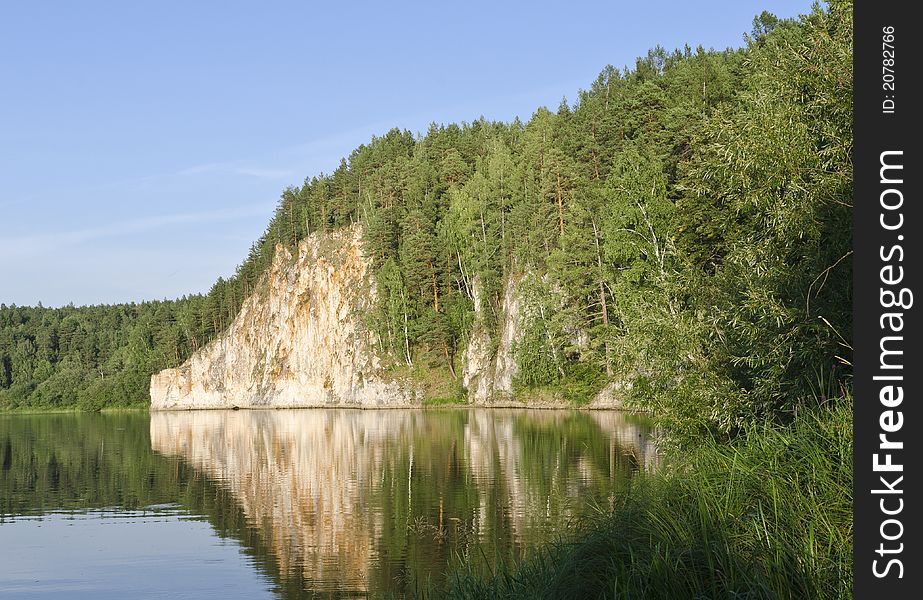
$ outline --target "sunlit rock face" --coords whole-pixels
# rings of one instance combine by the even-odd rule
[[[182,366],[155,374],[150,384],[152,410],[249,407],[292,407],[347,406],[385,407],[418,405],[420,399],[409,385],[385,376],[375,352],[372,335],[363,318],[376,302],[370,262],[362,253],[360,226],[355,226],[327,234],[311,236],[299,244],[297,257],[278,245],[265,287],[247,298],[229,329],[196,353]]]
[[[463,383],[468,392],[468,400],[476,404],[505,403],[513,398],[513,380],[519,370],[514,354],[515,348],[522,335],[525,320],[524,301],[520,287],[522,277],[511,277],[506,278],[500,308],[500,327],[497,337],[496,349],[493,346],[490,335],[484,324],[483,287],[479,279],[475,279],[473,287],[475,321],[464,356]]]
[[[296,257],[280,244],[268,273],[256,292],[246,299],[229,328],[177,368],[163,370],[150,378],[151,410],[245,408],[357,407],[362,408],[418,407],[425,398],[411,382],[386,371],[367,317],[376,307],[376,287],[371,262],[362,249],[362,228],[358,225],[324,234],[313,234],[299,244]],[[471,288],[475,316],[462,359],[462,381],[472,405],[523,406],[523,402],[514,396],[514,381],[519,372],[515,351],[535,310],[529,307],[524,290],[532,274],[507,276],[498,303],[498,324],[488,326],[485,317],[487,309],[482,282],[476,277]],[[593,408],[620,408],[624,387],[611,382],[589,406]],[[545,406],[568,406],[562,398],[540,401]]]
[[[379,588],[396,578],[440,577],[452,556],[512,556],[566,532],[566,526],[590,504],[606,504],[630,475],[654,461],[648,428],[622,413],[493,409],[430,411],[317,410],[289,411],[166,411],[151,414],[151,441],[154,451],[180,458],[230,492],[273,555],[283,576],[309,582],[313,588],[361,591]]]

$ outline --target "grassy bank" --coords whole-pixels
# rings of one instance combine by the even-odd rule
[[[455,573],[448,588],[425,596],[457,598],[730,598],[848,598],[852,580],[852,436],[851,401],[842,401],[836,408],[821,408],[801,416],[792,425],[753,427],[734,444],[707,443],[690,454],[671,456],[660,473],[643,476],[617,503],[615,509],[519,564],[506,566],[492,572],[467,566]]]

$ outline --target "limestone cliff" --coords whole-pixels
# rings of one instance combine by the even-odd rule
[[[163,370],[152,377],[150,389],[152,410],[226,408],[280,408],[346,406],[369,408],[420,406],[423,396],[409,381],[399,380],[385,370],[365,318],[377,301],[372,265],[362,250],[362,229],[358,225],[322,235],[314,234],[299,244],[296,257],[279,245],[272,266],[257,292],[245,300],[231,327],[177,368]],[[462,359],[462,382],[471,404],[500,406],[523,405],[514,395],[513,382],[519,371],[515,350],[536,311],[528,302],[525,290],[536,276],[527,273],[507,275],[499,300],[498,323],[489,327],[485,321],[486,301],[480,279],[473,280],[474,321]],[[587,408],[619,408],[625,387],[610,382]],[[563,398],[529,398],[529,405],[569,407]]]
[[[373,338],[363,318],[376,301],[370,261],[362,254],[360,226],[356,226],[328,234],[311,236],[299,244],[297,257],[280,245],[263,288],[247,298],[229,329],[196,353],[180,367],[155,374],[151,381],[152,410],[248,407],[300,407],[343,406],[384,407],[417,405],[420,399],[410,385],[386,377],[374,350]]]
[[[500,326],[495,350],[488,331],[483,322],[483,292],[481,282],[476,279],[473,286],[475,320],[464,357],[463,384],[467,390],[469,401],[478,404],[509,401],[513,395],[513,379],[519,371],[515,358],[515,346],[521,337],[524,319],[524,303],[520,287],[521,277],[509,276],[505,282],[500,311]]]
[[[561,397],[529,398],[526,402],[514,395],[514,380],[520,371],[516,358],[516,350],[531,320],[539,317],[539,310],[529,303],[526,288],[542,279],[530,273],[517,275],[511,275],[506,278],[500,300],[498,329],[492,334],[485,325],[483,287],[478,277],[473,280],[472,291],[475,317],[468,343],[463,356],[462,382],[467,392],[469,402],[480,405],[511,406],[526,404],[545,408],[573,406]],[[606,381],[600,392],[584,407],[592,409],[624,409],[623,399],[631,385],[627,381]],[[567,331],[572,345],[577,348],[586,348],[590,338],[580,330]]]

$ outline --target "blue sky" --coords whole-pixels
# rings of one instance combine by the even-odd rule
[[[738,0],[690,2],[466,2],[462,3],[328,2],[316,7],[307,2],[87,2],[9,2],[0,11],[0,302],[52,306],[160,299],[207,291],[216,278],[231,274],[265,226],[283,189],[322,171],[330,172],[351,149],[394,126],[422,132],[429,123],[529,117],[539,105],[556,107],[562,97],[574,98],[606,65],[625,66],[654,46],[738,47],[754,16],[765,9],[785,18],[810,11],[810,1]]]

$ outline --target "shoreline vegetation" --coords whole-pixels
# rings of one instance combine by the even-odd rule
[[[270,225],[232,278],[219,280],[208,293],[171,301],[58,309],[0,306],[0,411],[122,408],[143,403],[151,373],[181,363],[229,325],[246,296],[258,291],[277,244],[292,248],[308,235],[361,222],[377,275],[379,305],[368,316],[382,353],[399,369],[419,370],[441,391],[431,405],[459,397],[461,355],[476,330],[496,345],[503,289],[512,278],[523,281],[529,323],[515,351],[519,372],[513,386],[525,396],[551,392],[579,405],[612,381],[630,382],[625,407],[648,411],[665,432],[663,464],[567,538],[493,572],[459,563],[447,589],[418,588],[420,597],[479,598],[836,598],[849,597],[852,583],[852,385],[851,356],[852,82],[852,2],[834,0],[797,19],[780,20],[766,12],[757,17],[743,49],[653,49],[631,69],[606,68],[575,103],[538,111],[526,122],[435,125],[422,137],[395,129],[356,150],[331,174],[306,179],[304,186],[285,190]]]
[[[503,565],[491,571],[459,563],[446,590],[423,589],[417,593],[420,598],[479,599],[588,598],[851,598],[852,576],[852,412],[848,401],[812,410],[788,426],[762,424],[752,426],[732,444],[709,441],[684,456],[672,454],[658,473],[639,476],[611,510],[602,510],[594,520],[578,524],[573,534],[541,549],[520,563]]]
[[[329,406],[325,405],[288,407],[231,407],[222,409],[208,408],[171,409],[155,411],[160,412],[212,410],[314,410],[318,409],[337,410],[360,410],[379,411],[402,410],[477,409],[520,409],[566,411],[608,411],[623,412],[630,415],[650,416],[650,411],[639,407],[632,408],[601,405],[576,405],[564,401],[556,402],[500,401],[488,404],[474,404],[461,399],[436,399],[428,400],[417,406],[393,406],[343,405]],[[103,413],[138,412],[153,412],[148,404],[119,407],[104,407],[91,411],[77,407],[65,408],[34,408],[24,407],[9,409],[0,408],[0,415],[64,414],[94,412]]]

